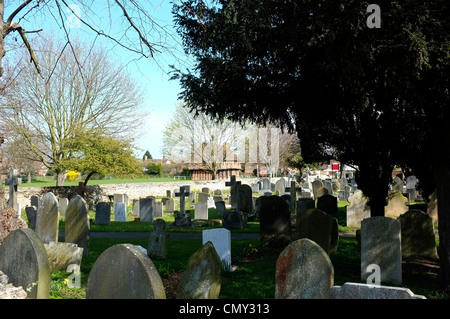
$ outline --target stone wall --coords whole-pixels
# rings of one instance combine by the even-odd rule
[[[166,190],[179,190],[180,186],[187,185],[191,186],[191,191],[195,191],[200,192],[203,187],[207,187],[211,190],[220,189],[222,190],[231,189],[225,185],[226,180],[212,180],[210,181],[185,181],[163,182],[134,183],[124,184],[107,184],[87,186],[88,191],[87,200],[91,200],[95,202],[102,201],[108,201],[110,196],[117,194],[127,194],[130,200],[137,199],[148,196],[166,196]],[[65,187],[18,187],[18,200],[22,208],[30,205],[30,199],[32,195],[38,195],[39,197],[48,192],[53,192],[58,197],[70,198],[77,194],[77,186],[69,186]],[[243,184],[251,185],[256,182],[257,178],[239,179]],[[8,192],[5,190],[5,197],[8,197]],[[273,183],[277,179],[273,179]]]

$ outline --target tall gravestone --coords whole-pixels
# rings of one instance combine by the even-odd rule
[[[115,222],[126,222],[127,218],[127,215],[126,204],[122,202],[115,202],[114,205],[114,218]]]
[[[275,196],[271,196],[269,197],[261,197],[261,205],[259,210],[260,226],[260,242],[262,246],[266,245],[279,248],[283,248],[291,242],[291,219],[288,205],[281,197]]]
[[[163,219],[157,218],[154,223],[154,227],[150,235],[149,240],[148,246],[147,253],[150,258],[156,258],[165,259],[167,256],[168,240],[169,236],[166,229],[166,223]]]
[[[402,256],[405,258],[419,258],[438,259],[435,234],[432,218],[427,214],[419,210],[410,210],[398,217],[401,227],[401,246]]]
[[[141,198],[139,201],[140,222],[153,222],[155,207],[155,198],[153,197],[147,197],[145,198]]]
[[[297,225],[296,223],[299,238],[307,238],[313,241],[323,248],[323,250],[328,253],[337,247],[339,237],[338,230],[338,224],[336,219],[331,217],[320,209],[310,209],[305,212],[297,216]]]
[[[83,256],[88,256],[89,254],[90,228],[89,213],[86,202],[80,195],[76,195],[70,200],[66,210],[65,227],[65,242],[77,244],[79,248],[83,248]]]
[[[217,228],[219,229],[202,230],[202,243],[204,246],[208,241],[212,243],[219,257],[222,262],[222,268],[231,270],[231,234],[229,230],[224,228]]]
[[[322,181],[317,179],[312,182],[312,188],[314,197],[316,200],[318,196],[317,191],[320,188],[324,186]]]
[[[238,193],[237,191],[238,185],[242,185],[240,181],[236,181],[236,177],[237,176],[233,175],[230,177],[230,181],[225,183],[225,185],[230,187],[230,204],[232,208],[238,208],[239,203],[237,202],[239,201],[238,197]]]
[[[400,222],[395,219],[381,216],[364,219],[361,223],[361,280],[365,281],[373,275],[375,271],[374,264],[380,271],[380,282],[383,283],[401,284],[402,280],[402,265],[401,242],[401,227]]]
[[[34,299],[48,299],[50,288],[50,268],[47,253],[43,243],[36,234],[35,232],[27,228],[23,228],[13,231],[8,235],[0,246],[0,270],[8,276],[11,283],[18,288],[20,286],[27,291],[27,298]]]
[[[205,202],[200,202],[200,201],[195,204],[195,206],[194,219],[199,220],[208,220],[208,204]]]
[[[44,195],[41,200],[38,208],[36,220],[36,233],[39,237],[44,243],[56,242],[58,241],[59,227],[59,212],[58,201],[53,193],[49,192]]]
[[[221,287],[221,277],[222,263],[212,243],[208,242],[201,247],[189,258],[187,268],[183,273],[180,280],[177,292],[177,299],[218,299]]]
[[[300,239],[293,242],[286,247],[279,256],[276,263],[275,288],[275,299],[328,299],[330,290],[334,284],[334,268],[326,252],[315,242],[308,239]]]
[[[366,218],[370,218],[370,208],[368,205],[368,198],[364,196],[363,192],[361,190],[357,190],[354,194],[349,197],[348,200],[350,204],[346,206],[346,218],[347,226],[352,226],[361,227],[361,221]]]
[[[396,218],[407,211],[408,211],[408,207],[407,205],[408,199],[400,192],[397,191],[390,194],[387,200],[387,205],[385,208],[385,216],[392,217]]]
[[[107,202],[100,202],[96,205],[95,224],[98,225],[110,225],[111,215],[111,204]]]
[[[104,251],[96,260],[90,272],[86,288],[86,299],[166,299],[164,287],[160,276],[153,263],[144,251],[133,245],[129,244],[119,244],[111,247]]]
[[[332,195],[327,194],[322,196],[318,197],[317,202],[317,208],[322,210],[323,211],[328,214],[337,214],[338,212],[338,204],[337,199],[336,197]]]
[[[5,185],[9,185],[9,193],[8,206],[13,207],[16,211],[20,212],[17,199],[17,189],[19,181],[18,180],[18,170],[14,169],[10,169],[8,177],[5,181]]]
[[[252,213],[253,209],[252,192],[251,188],[249,185],[243,184],[237,186],[237,191],[239,194],[237,197],[240,202],[239,204],[239,208],[244,214],[248,214]]]

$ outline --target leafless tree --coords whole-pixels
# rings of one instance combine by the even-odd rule
[[[2,128],[6,129],[5,137],[9,143],[20,145],[20,156],[27,159],[40,162],[58,174],[58,186],[64,181],[67,169],[64,162],[76,155],[67,148],[67,144],[80,136],[105,134],[113,136],[132,137],[134,131],[140,127],[140,121],[143,117],[138,111],[142,98],[142,93],[129,76],[124,72],[123,67],[113,64],[101,49],[88,48],[81,42],[72,42],[73,51],[60,50],[65,44],[47,40],[35,44],[36,57],[40,60],[41,74],[36,73],[33,66],[19,57],[18,74],[6,94],[0,101]]]

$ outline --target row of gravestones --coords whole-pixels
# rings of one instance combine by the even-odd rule
[[[334,268],[326,252],[315,242],[307,238],[302,238],[291,243],[283,249],[276,262],[275,285],[275,299],[314,299],[337,298],[416,299],[425,297],[415,295],[408,289],[396,287],[355,283],[347,283],[340,287],[334,285]],[[118,244],[107,249],[96,260],[89,275],[86,288],[86,298],[91,299],[136,298],[143,299],[165,299],[166,295],[161,278],[146,251],[142,247],[129,244]],[[42,242],[31,229],[25,228],[11,232],[0,247],[0,269],[7,274],[11,283],[17,287],[27,287],[28,298],[48,298],[50,287],[50,266],[46,250]],[[230,246],[229,231],[224,229],[207,231],[203,235],[203,245],[189,258],[186,270],[181,277],[176,298],[191,299],[213,299],[219,297],[221,285],[221,272],[229,266],[228,261]],[[372,226],[384,226],[381,219],[376,218]],[[396,239],[383,231],[391,241]],[[389,265],[375,264],[381,269]],[[381,282],[385,279],[381,270],[380,272]]]

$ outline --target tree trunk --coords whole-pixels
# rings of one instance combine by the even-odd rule
[[[67,174],[67,171],[62,171],[64,172],[57,172],[57,182],[56,186],[63,186],[64,184],[65,179]]]

